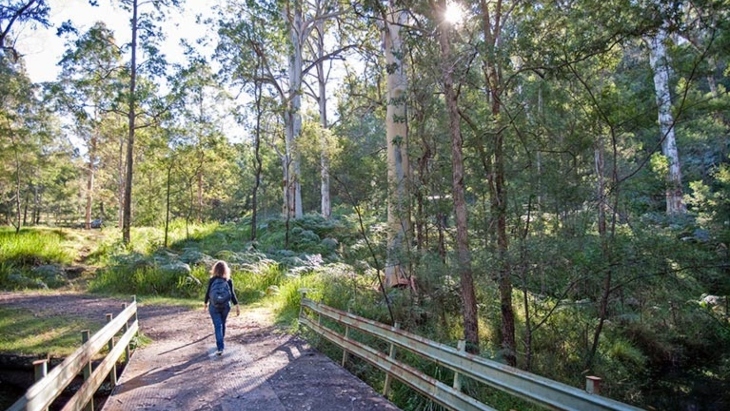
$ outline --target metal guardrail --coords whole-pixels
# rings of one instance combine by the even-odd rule
[[[107,324],[95,334],[89,338],[88,331],[82,332],[83,345],[61,363],[52,369],[50,373],[46,373],[47,365],[46,360],[36,362],[36,383],[27,390],[24,396],[14,403],[7,411],[15,411],[26,410],[31,411],[46,410],[61,393],[79,374],[83,372],[84,382],[72,398],[64,405],[63,410],[93,410],[93,395],[107,377],[111,379],[112,385],[116,385],[116,364],[121,355],[126,353],[127,362],[130,357],[130,343],[139,330],[136,299],[129,305],[123,303],[123,311],[114,319],[111,314],[107,314]],[[104,347],[108,347],[109,351],[101,362],[92,370],[92,360]],[[115,343],[115,337],[121,330],[123,333]],[[134,319],[130,325],[130,319]]]
[[[394,377],[423,395],[452,410],[495,410],[461,391],[460,376],[466,376],[480,382],[550,409],[583,411],[596,410],[641,410],[639,408],[598,395],[465,352],[463,344],[457,349],[393,327],[326,306],[303,297],[301,301],[299,320],[303,324],[343,349],[343,365],[348,352],[358,356],[386,373],[384,392],[387,396],[390,378]],[[413,353],[455,372],[454,385],[450,386],[396,359],[396,347]],[[386,354],[349,337],[351,328],[375,337],[390,344],[390,352]],[[344,335],[321,324],[323,316],[345,326]],[[317,314],[317,321],[313,320],[309,313]]]

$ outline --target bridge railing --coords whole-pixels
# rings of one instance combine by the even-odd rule
[[[458,349],[447,345],[432,341],[411,333],[380,323],[317,303],[302,296],[299,321],[312,330],[343,349],[343,366],[348,354],[354,354],[386,373],[384,396],[388,393],[390,381],[394,377],[421,394],[451,410],[492,410],[494,409],[461,391],[462,375],[549,409],[585,411],[590,410],[641,410],[635,407],[595,394],[468,353],[464,349],[464,343],[460,342]],[[439,365],[451,369],[455,375],[452,387],[398,360],[396,349],[408,351]],[[388,354],[349,337],[352,329],[386,342],[390,348]],[[333,322],[344,326],[344,334],[324,325]],[[587,381],[587,387],[591,389],[593,382]],[[323,323],[322,318],[331,320]]]
[[[113,386],[116,385],[116,364],[122,354],[126,354],[126,360],[130,359],[130,343],[139,330],[136,299],[128,306],[123,303],[123,310],[116,318],[112,318],[112,314],[107,314],[107,324],[93,336],[89,337],[88,331],[82,332],[82,346],[49,372],[45,360],[36,362],[36,383],[27,390],[24,396],[14,403],[7,411],[14,411],[25,410],[31,411],[46,410],[62,392],[78,375],[83,374],[84,381],[73,397],[64,405],[63,410],[93,410],[93,395],[108,376]],[[107,346],[108,351],[102,360],[92,370],[92,362],[100,351]],[[115,337],[119,332],[124,332],[116,341]]]

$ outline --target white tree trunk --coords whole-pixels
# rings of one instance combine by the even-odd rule
[[[666,178],[666,211],[668,215],[682,214],[686,212],[686,207],[683,200],[683,196],[681,170],[674,129],[674,119],[671,111],[672,105],[669,82],[670,72],[666,43],[669,37],[666,30],[663,26],[656,34],[646,40],[649,47],[649,56],[650,64],[654,74],[653,78],[655,87],[655,97],[658,108],[658,119],[662,142],[662,152],[669,164],[669,169]]]
[[[391,5],[385,27],[385,50],[387,73],[387,103],[386,126],[388,176],[388,236],[387,259],[385,271],[386,286],[407,285],[408,281],[403,265],[402,259],[407,249],[410,226],[410,218],[408,204],[407,181],[409,170],[407,151],[408,132],[406,118],[406,102],[407,80],[403,57],[404,53],[399,31],[401,26],[406,22],[407,15],[401,11],[395,11]]]
[[[301,111],[302,78],[303,62],[302,48],[304,25],[302,14],[302,6],[300,0],[294,0],[291,9],[286,12],[289,20],[290,40],[292,46],[288,72],[289,80],[289,89],[287,94],[289,99],[288,110],[284,117],[285,123],[286,152],[288,173],[285,169],[285,189],[287,193],[285,197],[286,210],[288,217],[301,218],[303,214],[301,199],[301,188],[299,178],[301,174],[300,156],[296,147],[296,140],[300,137],[302,128]]]
[[[327,79],[324,70],[324,58],[325,53],[324,44],[324,39],[325,35],[324,28],[324,19],[320,19],[316,21],[317,39],[317,79],[319,88],[318,93],[318,101],[322,134],[320,139],[321,153],[320,151],[321,183],[321,213],[324,218],[329,219],[331,215],[330,181],[329,168],[329,141],[327,133],[328,128],[327,107],[326,84]]]

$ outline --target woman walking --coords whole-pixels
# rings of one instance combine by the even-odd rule
[[[236,316],[240,315],[240,308],[235,294],[229,266],[223,261],[217,261],[212,267],[204,302],[205,306],[208,310],[214,326],[214,331],[216,340],[217,354],[219,357],[224,349],[224,340],[226,328],[226,322],[232,302],[236,309]]]

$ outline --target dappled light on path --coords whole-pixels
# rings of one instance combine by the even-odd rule
[[[134,353],[132,361],[123,374],[119,385],[105,404],[104,411],[150,408],[158,410],[199,410],[204,409],[227,410],[398,410],[394,406],[368,386],[296,337],[279,332],[267,320],[267,314],[263,308],[243,313],[241,317],[230,316],[226,339],[226,348],[222,356],[217,356],[209,316],[204,310],[192,310],[157,316],[151,322],[150,336],[156,341]],[[143,333],[146,324],[142,319]]]

